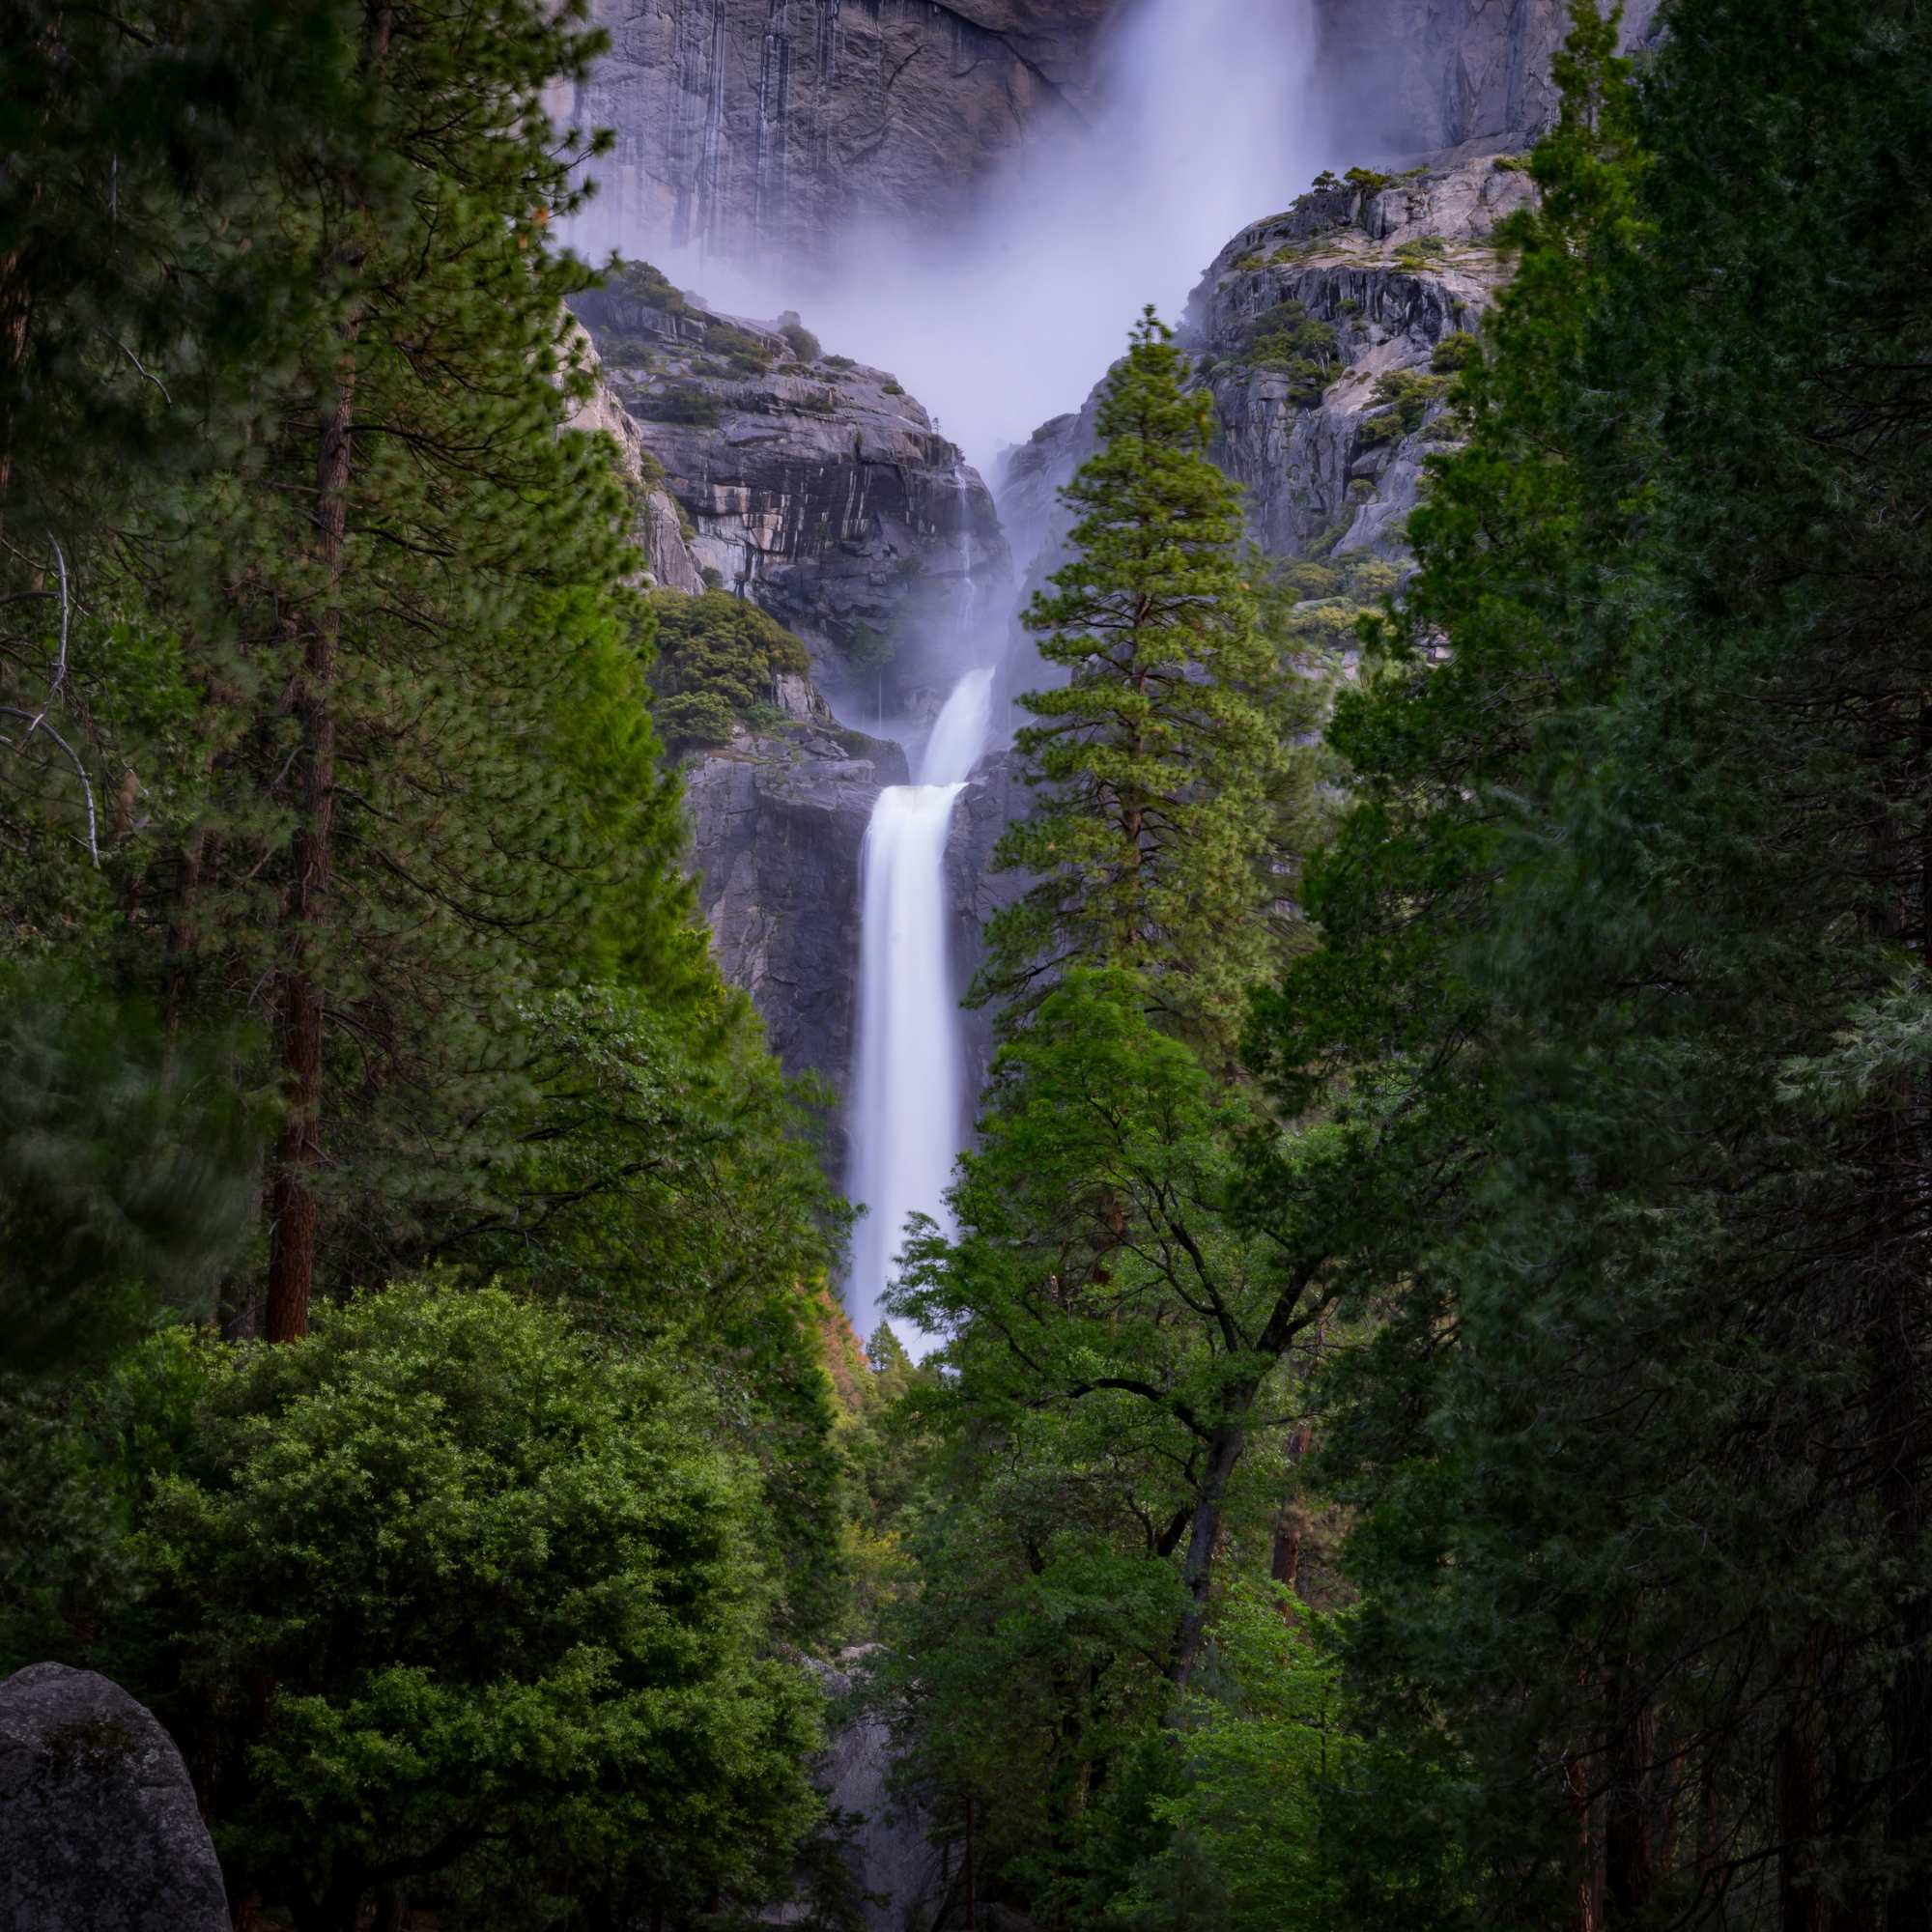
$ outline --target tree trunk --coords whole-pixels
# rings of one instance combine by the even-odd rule
[[[1815,1862],[1821,1821],[1819,1791],[1820,1771],[1815,1692],[1818,1637],[1815,1633],[1807,1643],[1795,1674],[1792,1708],[1776,1744],[1774,1774],[1776,1815],[1778,1841],[1777,1889],[1779,1932],[1825,1932],[1824,1900],[1815,1883]]]
[[[318,554],[328,577],[330,599],[310,629],[292,705],[301,732],[297,763],[298,816],[282,913],[284,960],[279,983],[277,1044],[286,1115],[279,1138],[270,1205],[271,1221],[266,1328],[270,1342],[297,1341],[306,1334],[313,1288],[319,1208],[312,1178],[322,1159],[321,1114],[324,1039],[324,999],[318,956],[318,930],[325,915],[333,856],[334,732],[332,691],[342,614],[332,596],[341,577],[353,431],[354,373],[346,356],[338,397],[324,420],[317,460]]]
[[[317,938],[325,915],[333,859],[334,758],[333,687],[342,622],[338,596],[343,573],[359,319],[344,326],[335,399],[323,420],[317,453],[316,554],[325,573],[324,606],[311,625],[291,708],[300,727],[297,774],[298,818],[282,915],[283,960],[277,1000],[277,1046],[287,1116],[278,1143],[270,1201],[270,1244],[265,1326],[270,1342],[294,1341],[306,1334],[314,1282],[319,1207],[312,1179],[322,1160],[321,1115],[325,1007]],[[395,17],[389,0],[366,0],[363,63],[372,70],[386,59]],[[360,267],[360,247],[345,252],[345,266]]]
[[[1652,1797],[1656,1735],[1655,1710],[1644,1702],[1628,1709],[1622,1691],[1613,1686],[1615,1739],[1605,1817],[1605,1845],[1606,1905],[1612,1922],[1623,1926],[1638,1919],[1654,1897],[1658,1873]]]
[[[1193,1514],[1182,1577],[1189,1601],[1179,1631],[1170,1677],[1178,1690],[1186,1690],[1199,1660],[1205,1637],[1210,1601],[1213,1560],[1223,1522],[1228,1487],[1247,1441],[1246,1416],[1256,1391],[1251,1387],[1233,1392],[1233,1417],[1219,1424],[1210,1437],[1207,1466]]]

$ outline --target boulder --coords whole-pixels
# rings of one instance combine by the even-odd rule
[[[23,1669],[0,1684],[0,1925],[8,1932],[228,1932],[230,1922],[221,1873],[179,1749],[149,1711],[111,1681],[96,1673],[44,1662]]]

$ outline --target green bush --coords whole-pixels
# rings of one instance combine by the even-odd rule
[[[696,597],[670,591],[652,592],[648,600],[657,619],[657,657],[650,675],[656,696],[655,715],[660,736],[673,756],[694,749],[728,743],[735,723],[752,723],[772,700],[775,678],[781,674],[809,675],[810,667],[807,649],[793,635],[751,602],[717,588]]]
[[[1428,375],[1412,370],[1399,370],[1384,376],[1378,382],[1375,393],[1377,404],[1385,407],[1389,412],[1368,418],[1360,425],[1358,440],[1362,445],[1371,447],[1400,439],[1420,430],[1431,408],[1442,397],[1449,384],[1446,377]]]
[[[818,337],[796,320],[783,325],[780,332],[801,363],[812,363],[821,359],[822,346]]]
[[[1481,347],[1477,337],[1467,332],[1457,332],[1444,337],[1435,345],[1431,361],[1431,369],[1438,375],[1453,375],[1481,359]]]
[[[1394,253],[1395,267],[1407,272],[1421,272],[1439,268],[1447,250],[1445,242],[1440,237],[1429,236],[1403,242]]]
[[[638,301],[674,315],[686,313],[688,306],[683,296],[659,270],[647,262],[626,261],[615,264],[606,277],[606,287]]]
[[[757,375],[769,371],[776,359],[776,350],[769,339],[728,322],[713,322],[707,325],[704,345],[707,352],[723,357],[732,371],[742,376]]]
[[[1332,324],[1311,317],[1300,301],[1289,299],[1259,315],[1252,327],[1246,357],[1252,366],[1285,372],[1293,384],[1290,401],[1303,408],[1318,403],[1329,381],[1338,353],[1338,334]]]
[[[422,1281],[320,1309],[301,1345],[226,1344],[182,1329],[156,1337],[125,1364],[113,1388],[110,1438],[128,1444],[140,1602],[93,1607],[120,1647],[102,1662],[163,1719],[202,1773],[232,1897],[256,1892],[308,1932],[351,1932],[370,1896],[402,1880],[412,1903],[464,1885],[463,1861],[486,1850],[502,1905],[465,1911],[466,1926],[623,1922],[647,1904],[680,1924],[714,1895],[767,1896],[818,1810],[805,1776],[818,1696],[800,1672],[764,1655],[772,1596],[757,1547],[755,1484],[749,1469],[709,1445],[714,1425],[679,1366],[606,1352],[560,1317],[501,1293]]]
[[[725,413],[724,403],[716,393],[697,384],[671,382],[626,398],[632,412],[646,420],[709,428],[718,427]]]
[[[889,396],[897,397],[907,394],[904,388],[896,380],[889,380],[883,386],[883,393]]]

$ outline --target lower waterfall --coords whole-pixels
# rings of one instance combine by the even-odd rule
[[[847,1312],[863,1338],[872,1334],[910,1212],[924,1212],[948,1228],[943,1200],[960,1144],[963,1111],[957,999],[952,969],[946,854],[954,803],[985,744],[994,672],[982,668],[960,678],[934,725],[913,784],[883,789],[869,820],[862,854],[862,919],[856,1068],[851,1106],[851,1197],[868,1209],[855,1231]]]

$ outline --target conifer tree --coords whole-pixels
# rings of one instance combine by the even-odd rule
[[[1208,462],[1209,396],[1187,388],[1188,364],[1150,307],[1105,386],[1097,427],[1102,446],[1064,494],[1080,518],[1069,538],[1075,554],[1025,615],[1044,661],[1068,670],[1067,684],[1022,699],[1036,720],[1015,740],[1034,797],[1029,815],[1003,838],[995,863],[1032,876],[1026,895],[993,919],[977,999],[1006,1001],[1009,1024],[1019,1024],[1068,964],[1116,965],[1142,973],[1155,1006],[1178,1032],[1227,1059],[1241,1029],[1246,988],[1279,962],[1289,855],[1274,842],[1285,797],[1308,798],[1313,761],[1293,744],[1314,725],[1320,693],[1264,632],[1244,544],[1237,490]]]

